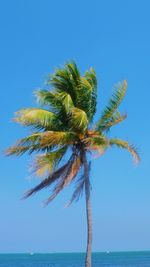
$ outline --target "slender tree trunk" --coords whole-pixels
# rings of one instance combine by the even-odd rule
[[[83,159],[84,168],[85,180],[85,191],[86,203],[86,207],[87,225],[87,247],[86,252],[85,267],[91,267],[91,259],[92,241],[92,211],[91,204],[90,191],[91,191],[89,175],[89,168],[86,156],[86,152],[84,150]]]

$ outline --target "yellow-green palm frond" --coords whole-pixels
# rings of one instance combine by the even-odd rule
[[[50,79],[49,77],[47,84],[49,85],[50,84],[56,90],[60,92],[64,92],[68,93],[71,97],[74,104],[76,100],[76,94],[75,89],[76,91],[76,85],[74,79],[70,70],[67,65],[69,64],[67,64],[62,68],[56,69],[56,70],[53,75],[50,75]]]
[[[97,87],[97,82],[96,73],[94,69],[92,68],[90,68],[90,70],[85,72],[85,77],[87,80],[91,85],[93,89],[93,91],[95,91],[96,93]]]
[[[110,143],[108,143],[108,139],[103,135],[97,134],[98,135],[94,134],[96,135],[86,137],[83,141],[86,145],[88,147],[89,145],[89,147],[93,146],[91,147],[98,146],[106,146]]]
[[[93,157],[101,156],[105,151],[108,147],[109,143],[107,138],[103,135],[98,135],[97,133],[97,135],[85,138],[84,141],[83,141],[86,146],[86,148],[87,150],[95,153],[96,151],[96,155]]]
[[[60,111],[60,110],[62,106],[61,102],[57,96],[57,93],[55,91],[51,91],[44,89],[39,89],[34,92],[34,93],[37,99],[38,103],[40,103],[42,105],[47,105],[47,106],[52,108],[53,109],[57,112]]]
[[[136,147],[134,145],[130,145],[128,142],[117,138],[114,138],[109,140],[109,145],[112,146],[116,146],[120,148],[127,149],[131,154],[133,158],[135,163],[137,164],[140,160],[140,157]]]
[[[92,102],[92,90],[93,90],[92,86],[85,77],[81,77],[81,80],[80,85],[76,90],[76,101],[75,106],[80,109],[84,111],[88,117],[90,122],[91,118]]]
[[[62,127],[62,123],[61,122],[55,114],[47,110],[42,109],[38,108],[25,108],[27,109],[22,109],[17,112],[16,111],[16,116],[14,119],[14,121],[19,123],[25,126],[31,126],[37,129],[41,129],[58,130]]]
[[[56,114],[63,113],[64,110],[67,114],[71,108],[73,107],[73,103],[70,95],[65,92],[61,92],[51,91],[53,92],[46,90],[37,90],[36,89],[35,94],[39,103],[41,103],[43,105],[48,105]]]
[[[127,83],[125,80],[124,82],[119,84],[119,85],[115,90],[111,98],[110,99],[108,106],[107,105],[103,112],[100,119],[97,124],[96,127],[97,130],[101,131],[101,127],[104,127],[104,125],[107,125],[112,118],[114,114],[117,110],[125,95],[127,87]]]
[[[72,130],[74,130],[76,132],[80,132],[85,133],[87,131],[88,125],[88,119],[86,114],[83,110],[76,108],[72,108],[71,110],[69,124]]]
[[[91,122],[96,111],[96,107],[97,89],[97,85],[96,74],[93,68],[90,69],[90,70],[85,73],[85,75],[80,78],[80,85],[77,87],[76,92],[76,107],[77,107],[85,111],[88,117],[89,122]]]
[[[90,113],[89,111],[90,115],[90,120],[92,120],[94,115],[95,115],[96,111],[97,99],[97,82],[96,73],[94,69],[92,68],[90,68],[90,70],[85,72],[85,77],[87,81],[91,84],[92,90],[91,96]]]
[[[61,121],[61,126],[62,130],[69,130],[69,126],[68,124],[70,116],[71,111],[74,106],[71,96],[68,93],[64,92],[58,92],[54,91],[52,92],[44,90],[39,90],[35,92],[39,102],[43,105],[48,105],[48,106],[52,112],[54,112],[59,121]]]
[[[40,144],[42,148],[52,146],[72,145],[74,142],[79,140],[77,134],[76,134],[73,132],[63,132],[51,131],[47,131],[43,133],[41,133],[40,138]]]
[[[23,154],[26,152],[28,152],[30,154],[34,152],[46,151],[50,152],[51,150],[60,146],[67,145],[71,145],[76,141],[78,140],[78,136],[76,134],[69,132],[63,132],[49,131],[45,131],[47,132],[40,133],[36,133],[21,139],[19,139],[15,145],[11,147],[6,150],[6,155],[10,156],[11,155],[16,155],[18,156]]]
[[[42,150],[41,146],[39,141],[41,133],[37,133],[33,134],[24,138],[18,140],[15,145],[8,148],[5,152],[6,155],[9,156],[14,155],[19,156],[27,152],[30,154],[34,152],[34,151],[38,151]]]
[[[80,72],[75,62],[73,61],[71,61],[66,64],[66,68],[69,70],[70,74],[71,75],[75,85],[76,86],[78,87],[80,85],[81,75],[80,77]]]
[[[62,104],[62,106],[65,110],[66,114],[68,115],[73,107],[74,107],[73,102],[70,95],[64,92],[58,94],[58,98],[59,98]]]
[[[62,158],[65,154],[67,150],[68,147],[66,146],[64,146],[59,149],[55,151],[52,151],[52,152],[40,155],[37,156],[35,161],[32,166],[32,170],[35,175],[43,177],[43,176],[48,175],[53,171],[54,171],[56,167],[57,167],[60,162]]]
[[[109,131],[111,127],[117,124],[118,124],[127,118],[127,114],[122,114],[121,116],[120,112],[117,111],[113,116],[112,114],[112,116],[107,122],[103,122],[105,123],[100,125],[99,123],[98,129],[100,132],[105,131]]]

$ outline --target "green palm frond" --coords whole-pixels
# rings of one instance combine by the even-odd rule
[[[116,88],[111,98],[110,99],[108,106],[107,105],[103,112],[100,119],[97,124],[96,127],[97,130],[101,131],[101,126],[102,126],[106,125],[113,116],[114,114],[117,110],[125,95],[127,87],[127,82],[125,81],[122,83],[120,83],[119,87]]]
[[[56,168],[61,160],[64,156],[66,152],[68,147],[66,146],[63,147],[55,151],[52,151],[52,152],[36,156],[36,160],[33,165],[32,168],[33,173],[34,173],[38,176],[42,176],[40,177],[50,174]]]
[[[71,74],[69,69],[66,64],[62,69],[60,68],[55,71],[53,75],[50,75],[50,79],[49,77],[47,84],[49,85],[53,85],[51,86],[56,90],[60,92],[65,92],[69,94],[71,97],[74,104],[76,100],[76,85],[73,78],[72,74]]]
[[[106,136],[98,134],[97,135],[90,137],[86,137],[83,141],[86,145],[90,147],[91,146],[107,146],[108,144],[108,138],[107,140]]]
[[[73,129],[76,133],[76,131],[78,132],[82,132],[82,133],[86,132],[86,131],[88,127],[88,119],[86,114],[83,110],[76,108],[72,108],[71,110],[69,124],[72,130]]]
[[[85,72],[85,77],[89,83],[90,83],[92,87],[94,92],[96,92],[97,88],[97,82],[96,73],[94,69],[92,68],[90,68],[90,70]]]
[[[72,145],[74,142],[79,140],[77,135],[73,132],[63,132],[51,131],[47,131],[43,133],[41,133],[40,138],[40,144],[42,148],[52,146]]]
[[[90,111],[90,120],[92,120],[94,115],[95,115],[96,111],[97,99],[97,80],[95,70],[92,68],[90,68],[90,70],[85,72],[85,77],[87,81],[91,84],[92,90],[91,98]]]
[[[75,102],[76,107],[84,111],[88,117],[89,119],[90,121],[91,119],[91,110],[92,100],[91,102],[92,98],[92,91],[93,89],[91,85],[87,80],[85,77],[81,77],[81,80],[80,85],[76,90],[76,104]]]
[[[39,140],[41,133],[36,133],[34,134],[33,134],[24,138],[18,140],[15,145],[8,148],[5,152],[6,155],[9,156],[14,155],[19,156],[27,152],[30,154],[34,152],[34,151],[38,151],[42,150]]]
[[[73,102],[71,97],[68,93],[64,92],[58,92],[54,91],[52,92],[44,90],[39,90],[35,92],[35,93],[39,102],[43,105],[48,105],[49,108],[55,113],[57,118],[61,121],[62,129],[62,130],[69,129],[68,124],[70,113],[72,108],[74,107]]]
[[[58,95],[60,96],[58,96],[61,102],[63,107],[65,110],[66,114],[69,114],[72,108],[74,107],[73,102],[70,95],[66,93],[63,92]]]
[[[112,138],[114,139],[110,139],[109,142],[110,146],[116,146],[120,148],[127,149],[131,154],[136,164],[137,163],[140,161],[140,157],[136,147],[134,145],[130,145],[128,142],[117,138]]]
[[[69,113],[70,109],[73,107],[73,103],[70,95],[65,92],[57,92],[53,91],[51,92],[47,90],[37,90],[36,89],[35,94],[39,103],[41,103],[43,105],[47,105],[52,108],[53,111],[57,114],[58,114],[65,110],[66,113]]]
[[[11,147],[6,150],[6,155],[10,156],[11,155],[21,155],[27,152],[30,154],[34,152],[46,151],[50,151],[55,148],[60,147],[58,146],[68,145],[68,146],[72,144],[76,141],[78,140],[78,138],[76,134],[69,132],[63,132],[49,131],[45,131],[47,132],[40,133],[36,133],[21,139],[19,139],[15,145]]]
[[[97,89],[97,84],[96,75],[94,69],[91,68],[90,70],[86,72],[84,76],[80,78],[80,86],[79,84],[76,90],[76,107],[77,107],[85,111],[88,117],[89,122],[91,122],[96,111],[96,107]]]
[[[27,109],[22,109],[17,112],[16,111],[16,116],[14,119],[14,121],[26,126],[31,126],[37,129],[43,129],[43,128],[51,130],[58,130],[62,127],[62,123],[61,122],[55,114],[47,110],[36,108],[25,108]]]
[[[88,137],[83,140],[83,141],[86,146],[86,149],[91,152],[96,152],[96,156],[95,154],[94,157],[101,156],[105,151],[108,147],[109,143],[107,138],[103,135],[96,135],[98,136]]]
[[[69,71],[72,76],[72,78],[76,87],[80,86],[80,81],[81,79],[80,72],[75,62],[73,61],[69,62],[66,64],[66,67]]]
[[[127,114],[125,114],[121,115],[120,112],[117,111],[113,116],[112,114],[112,117],[106,122],[103,123],[105,124],[99,124],[98,129],[100,132],[105,131],[109,131],[111,127],[117,124],[118,124],[127,118]]]
[[[57,112],[61,110],[62,105],[60,100],[57,96],[58,93],[54,92],[56,91],[51,91],[43,89],[39,89],[34,92],[34,93],[37,99],[38,103],[40,103],[42,105],[46,105],[50,107],[55,111]]]

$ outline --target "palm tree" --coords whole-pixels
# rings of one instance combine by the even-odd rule
[[[27,152],[30,154],[34,152],[38,153],[34,162],[32,170],[34,174],[42,176],[42,180],[38,185],[31,189],[25,194],[24,199],[43,189],[48,187],[53,186],[52,192],[44,204],[49,203],[68,185],[75,181],[75,189],[71,199],[69,205],[74,201],[79,199],[84,190],[85,192],[87,221],[87,244],[85,264],[86,267],[91,267],[92,226],[91,201],[91,187],[89,174],[91,163],[90,159],[91,153],[97,152],[100,155],[105,152],[107,148],[114,146],[128,150],[136,161],[139,162],[139,156],[135,147],[127,142],[117,138],[109,139],[107,134],[111,127],[121,122],[126,118],[126,114],[120,114],[118,108],[124,97],[126,92],[127,84],[125,80],[115,88],[107,106],[103,111],[97,123],[93,124],[93,118],[96,112],[97,98],[97,84],[96,73],[92,67],[82,77],[75,62],[70,61],[62,68],[56,69],[54,73],[48,77],[45,89],[36,90],[35,94],[37,99],[40,104],[40,108],[28,108],[19,110],[16,114],[14,120],[19,123],[25,126],[29,126],[32,131],[30,135],[17,141],[17,143],[6,151],[7,155],[21,155]]]

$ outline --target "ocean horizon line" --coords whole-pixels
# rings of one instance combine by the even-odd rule
[[[55,251],[47,252],[39,252],[30,251],[26,252],[0,252],[0,255],[5,255],[3,254],[10,255],[10,254],[13,255],[19,254],[30,255],[28,254],[32,255],[37,254],[35,255],[40,254],[38,255],[45,254],[85,254],[85,252],[81,251],[75,251],[67,252],[63,252],[59,251],[61,252],[56,251],[55,253]],[[150,253],[150,250],[117,250],[119,251],[115,250],[106,250],[104,251],[93,251],[92,254],[101,253],[101,254],[118,253]]]

